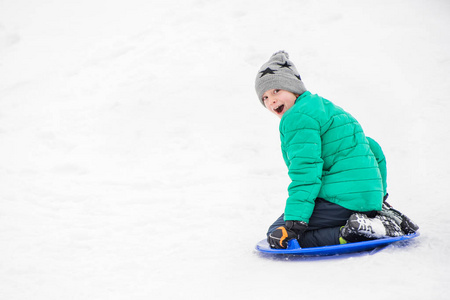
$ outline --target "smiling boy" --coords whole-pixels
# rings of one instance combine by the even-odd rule
[[[295,103],[296,99],[300,96],[298,94],[294,94],[285,90],[277,89],[272,89],[265,92],[262,97],[263,102],[267,109],[273,113],[281,118],[285,112],[291,108]]]
[[[376,142],[366,137],[359,123],[348,113],[328,100],[307,91],[297,70],[286,52],[278,51],[260,69],[256,77],[255,86],[259,100],[269,111],[281,118],[279,126],[282,152],[291,182],[288,188],[289,196],[286,202],[284,214],[268,229],[268,241],[272,248],[286,248],[288,239],[297,238],[302,247],[322,246],[376,238],[387,236],[396,236],[404,234],[397,223],[385,216],[380,216],[377,212],[382,210],[383,199],[386,195],[386,185],[384,155]]]

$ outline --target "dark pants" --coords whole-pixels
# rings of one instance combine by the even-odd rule
[[[340,228],[345,225],[348,218],[356,211],[349,210],[343,207],[320,198],[315,199],[315,207],[308,224],[308,228],[299,240],[299,244],[303,248],[333,245],[340,244],[339,240]],[[283,213],[269,228],[267,234],[268,235],[280,226],[285,224]],[[377,212],[374,211],[370,212],[363,212],[370,217],[374,217]]]

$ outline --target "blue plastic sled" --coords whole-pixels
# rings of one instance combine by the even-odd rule
[[[263,253],[270,254],[274,254],[306,256],[324,256],[344,254],[366,251],[376,249],[374,248],[383,247],[396,242],[410,240],[420,235],[417,231],[416,233],[398,237],[393,237],[374,240],[361,242],[319,247],[303,248],[300,247],[298,241],[294,239],[289,241],[287,249],[271,249],[266,240],[260,241],[256,246],[256,250]]]

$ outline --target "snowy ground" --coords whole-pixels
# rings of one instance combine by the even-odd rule
[[[300,299],[378,299],[389,296],[398,299],[447,299],[450,288],[449,180],[450,112],[450,3],[446,1],[249,1],[225,0],[209,1],[95,0],[51,1],[1,0],[0,13],[0,299],[274,299],[294,297]],[[257,70],[275,50],[286,49],[296,64],[308,89],[329,99],[351,112],[362,124],[367,134],[381,143],[388,158],[390,201],[420,224],[422,236],[407,248],[391,247],[373,255],[321,260],[272,260],[255,254],[253,245],[263,237],[268,226],[283,210],[288,179],[279,148],[278,119],[260,106],[253,87]]]

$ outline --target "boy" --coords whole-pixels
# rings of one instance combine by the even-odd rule
[[[299,74],[285,51],[278,51],[261,68],[256,76],[255,87],[259,100],[270,111],[282,119],[279,125],[282,153],[292,181],[288,188],[289,194],[283,215],[268,229],[268,242],[272,248],[287,248],[288,239],[297,238],[302,247],[313,247],[366,240],[415,232],[419,228],[402,214],[383,204],[383,199],[387,199],[385,159],[380,146],[373,140],[366,137],[359,123],[349,114],[329,101],[306,90]]]

